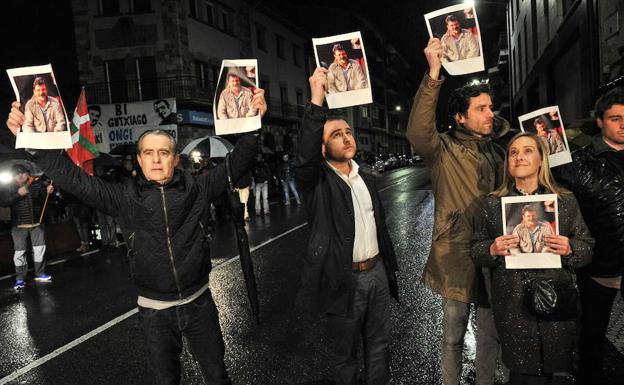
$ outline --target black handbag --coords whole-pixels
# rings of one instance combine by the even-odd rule
[[[551,278],[539,278],[525,279],[523,283],[524,293],[524,303],[530,313],[540,319],[552,321],[564,321],[576,319],[579,314],[579,294],[574,272],[570,272],[571,280],[562,282]]]

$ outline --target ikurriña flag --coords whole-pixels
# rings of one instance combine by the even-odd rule
[[[91,127],[90,119],[88,111],[85,92],[84,88],[82,88],[73,116],[70,127],[72,138],[73,147],[67,150],[68,155],[74,163],[85,170],[89,175],[93,175],[93,162],[86,162],[98,156],[99,152],[96,146],[95,136]]]

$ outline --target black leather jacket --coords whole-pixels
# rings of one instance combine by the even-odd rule
[[[587,273],[596,277],[611,277],[621,275],[624,271],[624,151],[616,151],[606,144],[600,135],[593,138],[591,144],[577,150],[572,153],[573,162],[553,169],[558,182],[574,192],[588,227],[596,241],[592,261],[586,269]]]
[[[195,177],[176,168],[172,180],[164,186],[146,179],[141,173],[135,178],[126,180],[124,184],[103,182],[100,178],[88,176],[80,169],[72,164],[63,151],[38,151],[34,161],[60,186],[80,199],[86,204],[112,216],[118,221],[128,244],[132,277],[139,290],[139,295],[152,299],[168,301],[186,298],[208,282],[211,265],[208,247],[201,218],[207,204],[227,188],[227,178],[224,163],[216,167],[207,175]],[[239,139],[231,157],[232,176],[235,181],[251,168],[257,149],[257,137],[253,134],[246,134]]]

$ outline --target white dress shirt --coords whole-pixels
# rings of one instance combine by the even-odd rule
[[[348,176],[341,173],[327,161],[330,167],[350,187],[353,204],[355,225],[355,232],[352,258],[354,262],[361,262],[376,256],[379,252],[375,219],[371,195],[365,183],[358,173],[359,167],[355,161],[350,160],[351,167],[351,171]]]

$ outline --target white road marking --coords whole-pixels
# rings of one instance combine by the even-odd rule
[[[9,375],[0,380],[0,385],[4,385],[10,382],[47,362],[93,337],[102,332],[112,327],[139,312],[137,307],[110,321],[88,333],[59,348],[48,354],[15,371]],[[284,232],[259,244],[250,248],[250,252],[253,252],[292,232],[297,230],[309,224],[305,222]],[[239,254],[216,266],[212,270],[217,270],[225,267],[239,258]],[[94,251],[87,253],[93,253]]]

